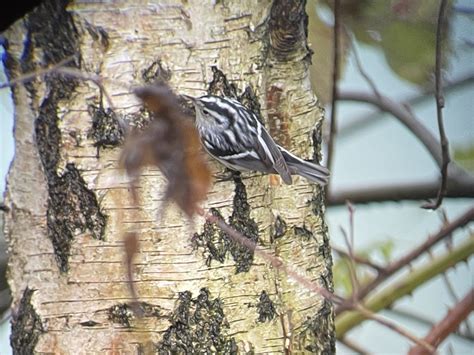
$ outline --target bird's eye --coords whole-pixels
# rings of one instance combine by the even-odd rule
[[[206,115],[210,114],[209,113],[206,109],[203,109],[202,112]]]

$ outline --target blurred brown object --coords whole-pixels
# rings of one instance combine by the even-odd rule
[[[145,107],[151,111],[153,119],[147,127],[140,131],[136,130],[131,133],[126,140],[121,157],[121,164],[133,179],[131,188],[135,203],[139,202],[136,190],[136,184],[142,167],[152,165],[157,166],[166,178],[168,182],[164,197],[164,204],[169,200],[174,201],[187,216],[191,217],[197,212],[201,212],[199,204],[205,199],[211,183],[211,174],[206,161],[202,153],[198,133],[191,120],[181,110],[177,98],[166,84],[142,87],[135,90],[135,95],[143,101]]]

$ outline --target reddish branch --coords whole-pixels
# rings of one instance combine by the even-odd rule
[[[442,75],[441,71],[442,63],[442,55],[441,51],[442,43],[442,34],[445,28],[447,1],[445,0],[441,0],[440,8],[439,10],[436,37],[436,56],[435,79],[435,92],[437,112],[437,117],[440,139],[442,156],[441,177],[441,182],[436,201],[432,203],[423,204],[423,208],[430,209],[437,209],[441,205],[443,198],[446,193],[448,174],[448,166],[450,161],[449,150],[449,144],[445,132],[442,111],[444,107],[444,98],[442,90]]]
[[[410,263],[428,250],[434,245],[444,238],[448,236],[457,229],[462,227],[474,220],[474,208],[471,208],[461,216],[454,220],[449,224],[445,225],[435,234],[429,237],[420,245],[404,256],[393,262],[386,267],[383,272],[378,274],[375,279],[359,289],[355,297],[356,300],[362,300],[370,292],[382,283],[389,277]],[[336,308],[336,314],[339,314],[349,309],[348,304],[342,304]]]
[[[461,323],[468,317],[470,313],[474,311],[474,289],[470,289],[472,290],[458,303],[447,314],[439,323],[435,325],[424,339],[424,341],[436,348],[452,333],[456,331]],[[409,355],[420,355],[429,354],[426,349],[419,346],[415,346],[410,349]]]
[[[367,309],[361,304],[356,302],[346,301],[342,298],[330,292],[323,287],[321,287],[311,280],[299,274],[290,268],[279,258],[266,252],[258,247],[255,243],[234,229],[222,220],[213,215],[207,214],[206,220],[217,225],[223,231],[233,240],[251,250],[275,268],[281,271],[311,292],[317,293],[332,302],[348,309],[356,310],[363,314],[366,318],[373,320],[386,327],[409,339],[415,343],[427,349],[432,350],[432,346],[423,340],[419,339],[403,328],[393,322],[378,315]]]
[[[253,252],[277,269],[281,271],[296,281],[310,291],[321,295],[327,299],[337,304],[338,304],[344,299],[332,293],[323,287],[318,286],[316,283],[292,270],[279,258],[266,252],[258,247],[253,241],[247,238],[227,224],[226,222],[208,213],[206,220],[217,225],[224,232],[234,241],[244,246],[249,250]]]

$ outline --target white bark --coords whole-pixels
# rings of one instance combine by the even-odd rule
[[[186,308],[182,292],[189,291],[194,302],[188,304],[192,312],[200,307],[207,325],[194,318],[185,333],[196,342],[194,347],[212,352],[237,351],[284,352],[290,341],[292,351],[321,352],[334,350],[332,309],[324,300],[256,257],[245,272],[236,273],[236,263],[228,251],[224,263],[214,260],[206,266],[209,249],[204,246],[193,251],[185,218],[172,205],[159,225],[155,219],[164,181],[159,171],[148,169],[141,180],[142,209],[133,208],[126,183],[117,183],[119,147],[99,148],[99,158],[90,133],[92,122],[90,105],[100,106],[100,91],[90,82],[79,81],[73,87],[50,78],[36,80],[32,85],[14,87],[16,155],[8,177],[6,232],[9,244],[9,279],[16,309],[32,317],[31,309],[19,306],[26,288],[34,289],[30,302],[42,326],[14,330],[13,337],[25,332],[38,335],[38,342],[28,337],[17,346],[31,346],[36,352],[73,353],[129,352],[168,350],[162,339]],[[136,2],[127,3],[74,3],[66,9],[74,16],[68,19],[58,7],[52,6],[33,15],[45,24],[33,32],[34,20],[18,21],[7,33],[10,77],[18,77],[25,70],[66,58],[71,50],[81,54],[81,70],[99,74],[114,103],[115,113],[129,118],[137,116],[140,107],[127,86],[144,84],[143,71],[159,60],[162,76],[177,93],[199,95],[204,93],[213,77],[211,66],[216,66],[241,93],[249,86],[254,89],[262,108],[267,108],[270,95],[281,95],[278,105],[262,111],[272,135],[292,151],[306,158],[313,157],[313,131],[322,119],[322,111],[310,89],[307,54],[304,43],[284,57],[269,44],[272,30],[268,20],[272,3],[268,1],[177,2],[172,0],[158,3]],[[320,188],[298,178],[291,186],[270,184],[269,177],[254,173],[242,175],[251,214],[243,223],[257,222],[259,244],[277,255],[299,272],[324,287],[332,287],[331,263]],[[139,319],[120,313],[124,304],[131,301],[126,278],[122,233],[127,228],[139,232],[141,250],[135,259],[135,285],[141,301],[146,302],[146,317]],[[217,208],[227,220],[235,209],[234,198],[236,185],[233,181],[215,182],[204,208]],[[73,241],[60,241],[71,246],[70,255],[60,258],[67,270],[61,272],[57,253],[49,237],[57,213],[61,219],[60,227],[73,229]],[[41,139],[51,141],[51,128],[59,127],[58,153],[60,158],[53,164],[54,152],[41,146]],[[52,192],[58,183],[66,194],[63,210],[52,211]],[[264,309],[272,313],[267,303],[259,301],[262,291],[267,293],[278,315],[264,322],[257,321]],[[77,194],[86,194],[85,202],[97,201],[100,210],[83,211]],[[275,222],[278,216],[287,224],[283,234],[275,239]],[[196,299],[204,287],[209,293],[209,300],[221,303],[204,302]],[[35,128],[35,121],[42,115],[48,132]],[[102,241],[100,212],[107,216]],[[217,341],[207,349],[199,340]],[[202,233],[204,221],[196,219],[196,227]],[[53,96],[57,90],[65,91],[66,97]],[[201,336],[195,332],[200,326],[207,335]],[[210,324],[220,329],[213,332],[206,327]],[[75,40],[63,37],[74,32]],[[215,172],[223,169],[212,163]],[[223,321],[218,320],[222,305]],[[189,345],[178,349],[192,351]],[[72,32],[63,32],[73,24]],[[58,238],[65,238],[61,228]]]

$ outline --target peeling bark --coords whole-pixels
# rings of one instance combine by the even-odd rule
[[[169,1],[157,4],[146,2],[114,3],[47,1],[4,33],[8,41],[6,65],[10,79],[74,55],[74,67],[100,75],[115,104],[109,108],[100,91],[88,82],[51,75],[14,88],[16,155],[8,176],[5,229],[9,245],[9,279],[17,315],[30,303],[39,330],[26,342],[15,341],[17,351],[69,353],[113,352],[122,353],[182,353],[196,351],[227,353],[298,351],[316,353],[334,353],[333,306],[233,242],[214,227],[196,219],[196,236],[191,239],[186,221],[176,208],[170,207],[159,224],[155,218],[165,180],[157,170],[146,170],[139,186],[142,208],[133,207],[126,184],[117,182],[119,153],[123,135],[116,118],[127,119],[139,127],[148,119],[133,94],[124,88],[123,83],[138,85],[166,81],[176,92],[197,96],[206,92],[234,97],[256,112],[277,141],[304,158],[318,159],[322,111],[309,86],[310,52],[307,47],[304,2],[290,1],[197,2]],[[218,215],[310,279],[332,291],[331,257],[324,213],[322,189],[296,177],[293,186],[269,184],[269,178],[256,173],[247,173],[224,180],[217,179],[204,208]],[[134,317],[124,261],[122,227],[135,231],[140,239],[140,251],[134,259],[134,280],[144,318]],[[213,171],[222,175],[223,167],[212,162]]]

